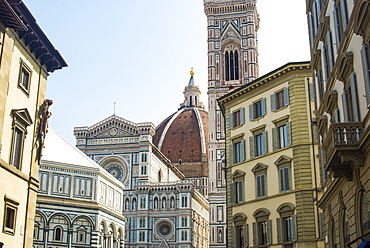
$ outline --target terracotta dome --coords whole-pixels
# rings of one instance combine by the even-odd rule
[[[189,83],[184,92],[185,98],[184,103],[180,104],[179,110],[165,119],[156,129],[156,133],[153,137],[153,142],[161,151],[186,177],[201,177],[208,176],[208,161],[207,157],[208,151],[208,114],[206,110],[204,110],[203,105],[199,100],[200,91],[198,87],[194,85],[193,74],[190,79]]]

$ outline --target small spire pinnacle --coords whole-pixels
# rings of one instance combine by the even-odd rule
[[[114,102],[114,116],[115,114],[116,106],[116,102]]]
[[[194,71],[193,73],[194,68],[193,67],[189,68],[191,69],[190,74],[192,77],[194,75]]]

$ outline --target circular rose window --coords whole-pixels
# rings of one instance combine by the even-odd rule
[[[155,224],[154,228],[156,237],[162,239],[166,239],[171,238],[174,232],[174,226],[172,222],[170,220],[166,219],[161,219],[163,220],[158,220]]]

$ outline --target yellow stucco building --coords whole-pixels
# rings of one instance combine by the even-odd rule
[[[47,129],[47,120],[50,115],[48,108],[53,102],[45,99],[47,77],[49,73],[67,66],[64,60],[47,38],[36,22],[34,18],[22,1],[10,0],[0,0],[0,140],[1,144],[0,151],[0,175],[2,179],[0,183],[0,216],[2,216],[0,241],[4,243],[5,247],[32,247],[34,218],[38,185],[38,167],[44,140]]]
[[[318,189],[318,179],[315,175],[318,168],[318,164],[315,158],[315,123],[313,95],[310,62],[294,62],[285,65],[229,93],[217,100],[225,117],[226,127],[226,140],[227,154],[226,159],[228,227],[228,247],[240,248],[245,247],[282,247],[286,248],[309,247],[320,247],[322,242],[318,239],[320,235],[318,230],[320,213],[315,205],[320,193]]]

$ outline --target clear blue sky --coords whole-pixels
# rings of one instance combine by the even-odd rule
[[[183,99],[183,91],[190,77],[190,68],[194,67],[195,84],[200,86],[202,93],[201,99],[207,107],[207,27],[202,0],[138,0],[134,1],[122,0],[23,0],[33,14],[40,26],[68,63],[68,67],[50,74],[48,81],[47,97],[55,102],[50,108],[53,113],[49,124],[67,139],[74,144],[73,128],[77,126],[89,126],[113,114],[115,101],[117,115],[134,122],[153,122],[156,126],[165,118],[176,111]],[[258,33],[260,76],[265,74],[289,62],[309,60],[308,31],[305,10],[305,0],[257,0],[257,7],[260,17],[260,28]]]

